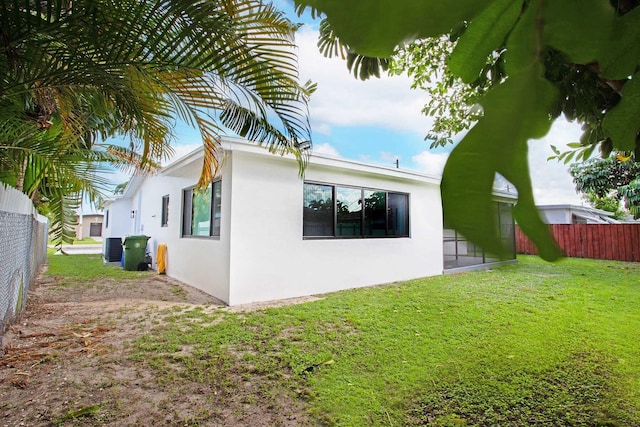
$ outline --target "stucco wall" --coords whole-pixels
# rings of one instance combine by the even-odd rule
[[[131,233],[132,228],[131,223],[130,213],[132,209],[132,202],[130,198],[119,198],[108,204],[105,208],[105,216],[103,224],[103,238],[113,237],[114,238],[123,238]],[[107,211],[109,217],[107,222]]]
[[[148,177],[131,200],[138,210],[140,233],[151,237],[148,243],[147,250],[151,252],[155,269],[158,244],[163,243],[167,244],[166,265],[166,273],[170,276],[204,291],[228,303],[229,299],[228,285],[229,281],[229,247],[230,187],[231,181],[225,177],[229,162],[225,162],[222,171],[223,175],[221,233],[220,238],[181,237],[182,225],[182,190],[197,183],[202,163],[191,164],[175,174]],[[169,194],[169,214],[167,227],[161,227],[162,197]]]
[[[113,222],[120,221],[131,225],[130,210],[137,210],[135,228],[142,234],[150,236],[148,250],[152,252],[155,264],[158,244],[167,243],[167,271],[168,275],[213,295],[231,305],[309,295],[440,274],[443,270],[442,231],[442,214],[438,180],[421,175],[325,158],[313,158],[306,171],[305,180],[336,185],[345,185],[399,192],[409,193],[410,219],[410,237],[373,239],[303,239],[303,180],[298,175],[298,166],[294,159],[275,156],[254,145],[242,144],[228,144],[222,168],[221,234],[219,238],[181,238],[182,216],[182,190],[197,183],[203,159],[192,153],[154,176],[146,178],[138,188],[110,206]],[[169,227],[161,227],[162,198],[169,194]],[[116,210],[122,219],[117,220]]]
[[[91,237],[102,237],[103,235],[102,229],[104,228],[103,223],[104,218],[102,214],[88,214],[78,218],[78,223],[76,227],[76,238],[81,239]],[[96,236],[91,236],[91,224],[100,224],[100,234]]]
[[[379,175],[366,170],[351,170],[325,165],[310,164],[305,175],[306,180],[410,193],[410,238],[304,240],[302,236],[303,220],[303,180],[299,178],[297,165],[293,160],[241,151],[233,151],[232,228],[230,283],[231,288],[229,301],[232,305],[315,294],[440,274],[443,270],[442,235],[442,212],[438,184],[398,177]]]

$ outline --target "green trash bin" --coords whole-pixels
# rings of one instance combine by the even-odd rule
[[[141,235],[131,236],[126,237],[123,244],[124,248],[124,270],[131,271],[137,271],[139,265],[145,261],[147,241],[151,238],[149,236]]]

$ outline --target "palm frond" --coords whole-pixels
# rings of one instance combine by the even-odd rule
[[[79,152],[78,162],[107,161],[121,165],[125,162],[149,171],[171,153],[172,127],[176,116],[199,129],[205,149],[205,160],[200,182],[209,182],[219,167],[220,139],[225,127],[260,142],[275,152],[293,152],[304,167],[303,141],[311,140],[307,103],[313,87],[299,84],[294,34],[298,27],[272,6],[259,0],[225,0],[196,2],[184,0],[77,0],[70,2],[59,0],[17,0],[0,4],[0,36],[6,48],[0,54],[0,107],[8,106],[6,114],[0,111],[0,128],[11,128],[10,136],[0,139],[0,145],[13,147],[10,155],[0,155],[0,172],[21,167],[25,159],[32,161],[33,181],[42,183],[84,176],[79,169],[50,168],[49,161],[57,155],[66,162]],[[131,145],[128,150],[112,147],[97,154],[91,149],[98,139],[117,134],[130,137]],[[59,121],[59,134],[39,130]],[[74,185],[67,185],[66,190],[73,193]],[[57,176],[42,176],[44,170]],[[47,153],[45,147],[58,145]]]
[[[342,43],[333,30],[328,20],[324,19],[320,23],[319,30],[318,47],[320,52],[326,57],[330,58],[338,56],[342,59],[346,61],[347,68],[353,73],[354,77],[364,80],[374,77],[380,78],[381,72],[387,71],[389,67],[389,59],[385,58],[371,57],[358,54],[351,50],[348,45]]]
[[[52,220],[49,227],[49,235],[56,248],[60,250],[63,243],[72,243],[75,236],[74,228],[77,223],[76,212],[82,200],[79,194],[64,194],[62,190],[51,194],[47,200],[47,205],[49,209]]]

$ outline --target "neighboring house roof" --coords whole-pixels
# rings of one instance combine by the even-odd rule
[[[557,205],[538,205],[537,207],[546,222],[551,224],[556,223],[573,223],[573,217],[577,218],[587,223],[600,224],[616,224],[621,222],[613,218],[614,213],[587,206],[582,206],[566,204],[559,204]],[[558,220],[560,214],[564,216],[564,220]]]

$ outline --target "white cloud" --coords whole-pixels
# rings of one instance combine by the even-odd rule
[[[411,158],[412,162],[416,165],[417,169],[427,174],[435,176],[441,176],[446,162],[449,155],[449,153],[436,153],[429,151],[422,151]]]
[[[299,68],[302,81],[310,79],[318,84],[318,90],[312,95],[309,108],[314,133],[331,136],[331,126],[379,126],[396,132],[409,132],[423,135],[431,126],[431,120],[420,113],[427,100],[427,95],[423,92],[410,89],[410,79],[405,76],[390,77],[383,75],[381,79],[374,79],[364,82],[358,80],[349,73],[344,62],[338,58],[324,58],[317,50],[318,31],[305,27],[295,36],[299,49]],[[549,145],[554,144],[562,151],[568,149],[564,144],[578,140],[581,132],[578,126],[559,118],[546,137],[529,143],[529,163],[536,204],[581,204],[581,200],[575,191],[571,177],[565,164],[547,160],[553,153]],[[428,174],[440,176],[449,154],[424,151],[411,157],[412,166]],[[375,161],[376,155],[372,153],[361,153],[357,159],[368,162]],[[400,156],[385,153],[378,156],[382,162],[393,156],[392,163]]]
[[[337,150],[337,149],[328,143],[323,143],[319,144],[314,144],[312,150],[313,153],[318,154],[322,154],[337,157],[341,157],[340,153]]]
[[[536,204],[582,204],[580,196],[576,193],[571,176],[568,171],[569,166],[555,160],[547,161],[548,158],[554,154],[549,145],[555,145],[561,151],[568,150],[567,143],[577,141],[581,133],[580,127],[561,118],[556,121],[547,135],[539,140],[533,140],[529,142],[529,165]],[[429,174],[439,176],[441,175],[449,153],[436,153],[429,151],[423,151],[410,158],[418,170]],[[509,183],[503,178],[499,177],[496,182],[496,188],[505,189]]]
[[[169,159],[162,162],[162,166],[165,166],[195,150],[197,147],[202,147],[202,143],[191,143],[193,144],[188,144],[174,145],[172,146],[174,153]]]
[[[374,163],[374,160],[372,155],[368,154],[359,154],[357,158],[360,162],[369,163],[371,164]]]
[[[580,197],[576,192],[569,170],[569,166],[556,160],[546,161],[554,154],[549,145],[555,145],[561,151],[569,150],[566,144],[577,141],[581,134],[580,126],[560,118],[553,125],[549,133],[542,139],[529,141],[529,165],[536,204],[542,205],[549,204],[582,204]]]
[[[320,134],[326,136],[330,136],[331,134],[331,126],[326,123],[320,123],[313,126],[313,132],[316,134]]]
[[[411,79],[406,76],[398,76],[390,77],[383,73],[380,79],[374,78],[364,82],[357,79],[346,68],[345,62],[338,58],[326,58],[320,54],[316,45],[318,38],[318,31],[305,27],[296,34],[296,41],[299,47],[299,69],[302,81],[311,80],[318,84],[318,90],[312,95],[309,108],[313,129],[327,135],[330,126],[380,126],[394,131],[411,132],[423,135],[431,126],[431,120],[420,113],[427,100],[424,92],[410,89]]]
[[[100,177],[109,181],[111,185],[107,185],[106,191],[109,195],[117,185],[129,181],[131,174],[126,172],[121,171],[116,169],[114,169],[107,172],[103,172],[97,173]]]
[[[403,158],[400,154],[396,154],[388,152],[379,152],[379,157],[382,163],[396,163],[394,162],[399,161]]]

